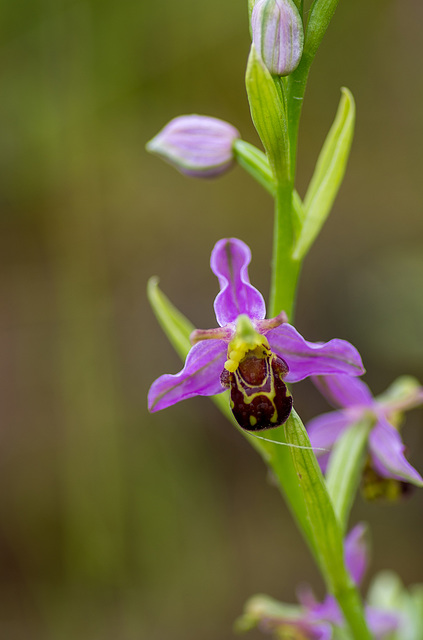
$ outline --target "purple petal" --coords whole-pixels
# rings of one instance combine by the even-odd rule
[[[334,597],[329,595],[328,595],[322,603],[318,603],[309,611],[309,615],[310,619],[317,620],[324,620],[333,624],[341,626],[343,622],[343,616],[341,611]]]
[[[345,560],[347,568],[355,584],[359,585],[365,573],[368,562],[368,546],[366,540],[367,527],[363,522],[354,527],[345,539]]]
[[[367,385],[361,380],[356,377],[342,375],[337,375],[319,376],[313,377],[313,383],[332,406],[345,408],[355,406],[360,406],[373,407],[373,397]]]
[[[299,586],[296,591],[297,599],[301,606],[307,609],[311,609],[318,605],[318,601],[316,599],[313,591],[309,584],[304,583]]]
[[[160,156],[180,171],[186,175],[205,178],[217,176],[223,173],[233,164],[234,156],[232,148],[234,141],[240,137],[239,132],[230,124],[217,118],[198,115],[185,115],[173,119],[146,145],[147,150]]]
[[[249,247],[243,242],[235,238],[219,240],[216,244],[211,255],[211,269],[218,278],[221,291],[215,299],[214,306],[217,320],[220,326],[235,322],[239,315],[245,314],[252,319],[262,320],[266,313],[265,303],[261,293],[249,283],[248,266],[251,260],[251,253]]]
[[[313,623],[315,624],[305,626],[303,630],[309,634],[307,637],[311,640],[331,640],[332,636],[332,628],[329,624],[325,623]]]
[[[398,432],[383,416],[379,416],[379,418],[369,437],[369,446],[375,468],[378,473],[383,477],[388,478],[392,478],[412,483],[418,486],[423,486],[423,480],[419,473],[413,468],[404,456],[405,447]]]
[[[286,382],[297,382],[309,376],[328,374],[336,374],[361,375],[364,371],[361,358],[357,350],[349,342],[338,339],[333,339],[326,343],[314,343],[306,341],[291,324],[285,323],[267,332],[266,336],[272,350],[288,364],[289,372],[286,378]]]
[[[402,619],[400,614],[392,611],[374,608],[369,606],[370,607],[366,607],[366,616],[370,629],[376,640],[382,640],[386,635],[390,634],[399,628]]]
[[[351,423],[351,418],[344,411],[333,411],[316,417],[309,421],[307,425],[307,429],[312,447],[316,447],[330,449],[336,441],[348,427]],[[316,456],[322,452],[317,451]]]
[[[224,390],[220,382],[220,375],[224,368],[224,364],[227,356],[227,344],[221,340],[205,340],[194,345],[189,352],[183,370],[176,375],[166,374],[158,378],[151,386],[148,396],[148,405],[151,412],[166,408],[182,400],[198,395],[208,396],[220,393]]]

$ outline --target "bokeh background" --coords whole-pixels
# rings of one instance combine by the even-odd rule
[[[260,591],[293,602],[297,583],[310,581],[321,595],[322,585],[306,549],[260,459],[206,399],[196,399],[149,417],[145,397],[151,381],[161,373],[178,371],[180,364],[150,311],[144,292],[149,275],[160,275],[162,288],[199,328],[215,326],[212,304],[218,286],[207,265],[213,244],[223,236],[239,236],[253,247],[252,280],[267,296],[272,228],[272,200],[239,167],[217,181],[189,180],[143,150],[145,144],[171,117],[187,113],[211,114],[234,123],[248,142],[258,142],[250,120],[243,79],[249,44],[245,2],[237,1],[161,0],[36,0],[1,3],[0,281],[1,415],[0,444],[0,637],[16,640],[209,640],[233,638],[232,624],[249,596]],[[301,126],[298,187],[303,195],[318,152],[335,113],[342,84],[352,89],[358,105],[356,135],[345,181],[330,218],[304,266],[298,300],[297,326],[309,340],[348,338],[361,350],[368,372],[365,379],[377,394],[402,372],[423,377],[423,154],[422,3],[417,0],[342,0],[312,70]],[[359,497],[352,516],[371,523],[373,546],[372,571],[388,568],[398,571],[407,584],[422,580],[423,493],[419,492],[401,506],[367,505]],[[423,470],[423,412],[409,414],[404,432],[413,464]],[[295,405],[305,421],[328,407],[306,381],[295,387]]]

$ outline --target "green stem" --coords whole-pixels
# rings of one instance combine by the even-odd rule
[[[303,101],[307,83],[310,66],[310,61],[303,58],[299,66],[287,79],[287,98],[288,120],[288,131],[290,143],[290,173],[294,178],[296,171],[299,124],[302,110]]]
[[[276,189],[272,278],[270,299],[271,315],[277,315],[281,310],[285,311],[290,319],[293,317],[296,291],[301,264],[301,262],[292,257],[296,236],[293,208],[293,195],[295,180],[298,137],[298,132],[303,100],[311,61],[304,59],[300,64],[296,71],[285,79],[279,89],[283,89],[284,101],[288,115],[288,124],[289,166],[287,170],[288,178],[286,183],[279,182]]]
[[[275,316],[283,310],[287,313],[289,319],[293,314],[297,284],[301,263],[293,259],[292,255],[295,238],[293,219],[293,183],[278,184],[276,191],[275,206],[272,275],[270,299],[270,316]]]
[[[362,600],[355,586],[351,583],[350,585],[341,587],[334,590],[334,595],[340,606],[350,629],[354,640],[373,640],[372,636],[368,628],[364,614]]]

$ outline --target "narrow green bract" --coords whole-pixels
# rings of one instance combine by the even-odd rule
[[[266,156],[263,152],[251,144],[242,140],[236,140],[233,149],[234,150],[235,158],[239,165],[243,168],[256,180],[274,197],[276,190],[275,181]]]
[[[355,103],[351,93],[348,89],[342,88],[342,95],[335,119],[326,139],[319,156],[314,173],[304,200],[305,219],[302,230],[295,247],[293,257],[299,261],[304,258],[320,231],[330,211],[343,179],[348,159],[353,136],[355,120]]]
[[[252,44],[248,61],[246,75],[246,86],[252,119],[266,151],[270,167],[277,182],[289,182],[289,148],[287,124],[287,116],[285,107],[279,96],[276,86],[271,75],[256,52],[254,45]]]
[[[158,285],[159,281],[157,277],[151,277],[148,283],[147,290],[148,298],[157,319],[162,328],[180,357],[184,360],[191,347],[189,336],[193,332],[195,328],[189,320],[174,306],[160,289]]]
[[[303,494],[311,530],[321,571],[325,579],[329,591],[336,597],[355,638],[362,640],[372,640],[368,630],[360,597],[349,575],[344,563],[342,532],[326,487],[325,481],[316,458],[310,446],[310,442],[305,428],[296,412],[293,410],[289,419],[285,425],[286,442],[305,448],[291,448],[291,453],[297,473],[300,487]]]
[[[329,590],[333,592],[337,583],[341,582],[344,568],[342,535],[326,487],[325,481],[316,458],[311,447],[307,433],[297,413],[293,410],[289,419],[285,426],[286,441],[296,446],[290,450],[298,478],[299,484],[304,496],[309,520],[316,545],[319,550],[318,555],[319,563],[326,579]],[[299,446],[307,448],[296,448]]]
[[[310,65],[314,57],[326,31],[337,7],[339,0],[314,0],[310,9],[305,40],[303,56]]]
[[[346,532],[349,515],[358,486],[361,479],[365,458],[365,450],[368,437],[373,422],[370,417],[347,429],[335,445],[331,455],[326,480],[329,494],[342,529]]]

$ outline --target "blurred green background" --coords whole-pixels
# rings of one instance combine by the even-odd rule
[[[159,274],[162,288],[199,328],[215,326],[212,303],[218,287],[208,265],[211,248],[221,236],[239,236],[252,247],[251,279],[267,296],[272,230],[272,200],[238,168],[218,181],[191,181],[144,151],[144,144],[173,116],[188,113],[211,114],[234,123],[247,141],[258,143],[250,120],[243,79],[249,44],[245,1],[205,1],[15,0],[1,6],[0,283],[1,409],[0,492],[0,637],[15,640],[165,640],[231,640],[233,622],[248,597],[258,592],[293,601],[296,583],[310,581],[321,594],[323,589],[311,559],[260,459],[206,399],[198,398],[149,417],[145,395],[155,376],[179,370],[180,364],[157,325],[145,298],[147,277]],[[346,178],[331,217],[306,262],[299,293],[296,325],[309,340],[348,338],[361,350],[368,372],[365,379],[377,393],[403,372],[423,377],[423,154],[422,3],[417,0],[342,0],[312,70],[301,126],[298,189],[303,194],[344,85],[354,91],[358,114],[356,134]],[[359,497],[352,518],[371,522],[373,543],[372,572],[384,568],[397,569],[407,584],[422,580],[423,493],[419,492],[401,506],[367,505]],[[411,413],[404,432],[413,463],[423,471],[423,411]],[[328,407],[306,381],[295,387],[295,405],[305,421]]]

